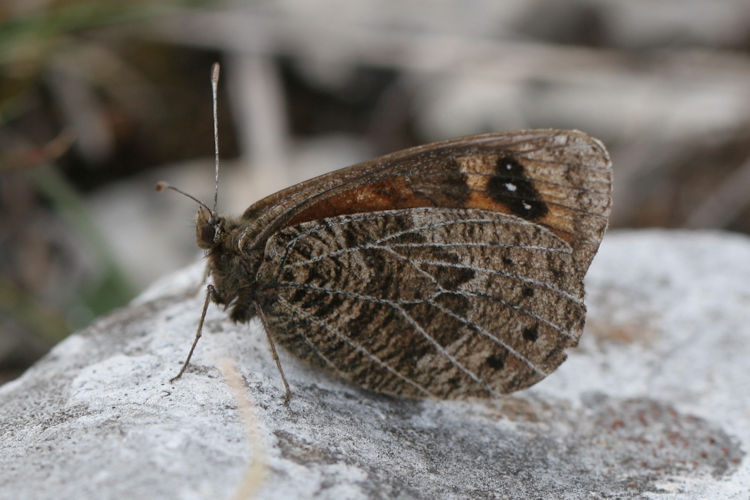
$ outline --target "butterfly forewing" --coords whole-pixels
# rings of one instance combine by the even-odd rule
[[[581,132],[553,130],[533,130],[467,137],[420,146],[388,155],[318,177],[279,192],[250,207],[242,217],[263,228],[248,244],[252,248],[262,247],[272,234],[283,226],[340,215],[419,207],[476,208],[511,214],[546,226],[570,244],[573,250],[575,266],[585,271],[594,255],[607,225],[611,199],[611,167],[607,152],[600,142]]]
[[[584,320],[582,277],[570,272],[572,253],[570,245],[547,229],[514,216],[484,210],[416,208],[336,217],[286,227],[269,240],[257,280],[263,284],[261,307],[276,339],[301,358],[372,390],[401,396],[452,398],[499,395],[531,385],[556,368],[566,358],[562,350],[576,343]]]

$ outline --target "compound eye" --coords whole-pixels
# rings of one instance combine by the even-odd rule
[[[214,226],[210,224],[204,224],[201,228],[201,241],[207,246],[213,246],[214,240],[216,233]]]

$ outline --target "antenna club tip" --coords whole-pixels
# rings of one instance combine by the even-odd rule
[[[219,62],[214,62],[211,68],[211,79],[214,83],[218,82],[220,73],[220,66]]]
[[[160,192],[165,190],[169,188],[169,184],[164,181],[158,181],[155,186],[155,190]]]

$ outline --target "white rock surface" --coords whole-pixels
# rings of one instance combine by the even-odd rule
[[[205,330],[189,372],[175,384],[169,383],[190,345],[203,297],[187,293],[199,283],[203,269],[199,264],[159,282],[129,306],[64,341],[19,379],[0,387],[0,498],[229,498],[235,495],[258,498],[583,498],[622,497],[747,499],[750,494],[750,465],[745,455],[750,444],[750,238],[720,233],[630,232],[608,234],[587,278],[589,318],[582,342],[560,369],[535,387],[499,401],[455,402],[398,400],[369,394],[308,368],[286,353],[280,353],[294,396],[288,408],[282,404],[282,387],[258,322],[234,326],[222,311],[210,307]],[[239,366],[245,385],[233,391],[231,369],[219,370],[223,357]]]

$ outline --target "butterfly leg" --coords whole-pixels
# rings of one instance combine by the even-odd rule
[[[270,329],[267,323],[266,319],[262,310],[257,303],[254,303],[255,310],[260,318],[268,340],[274,360],[281,377],[286,392],[284,402],[285,406],[289,404],[291,397],[291,391],[280,363],[276,348],[270,333]]]
[[[198,341],[202,334],[202,330],[209,302],[215,293],[215,288],[210,283],[207,287],[206,295],[200,319],[198,325],[195,338],[193,342],[187,357],[178,374],[174,377],[170,379],[170,383],[172,383],[183,375],[188,365]]]

